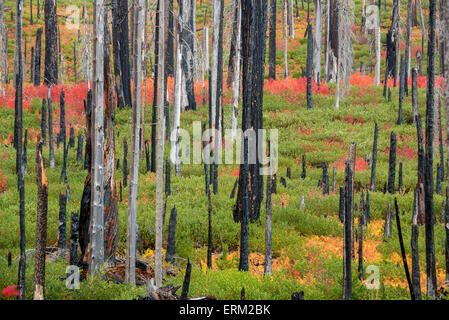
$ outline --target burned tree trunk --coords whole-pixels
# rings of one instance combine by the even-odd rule
[[[175,205],[171,211],[169,223],[168,236],[166,254],[165,261],[174,264],[175,244],[176,224],[177,210]]]
[[[321,79],[321,58],[322,28],[322,13],[321,4],[322,0],[315,0],[315,31],[313,44],[314,50],[313,62],[314,68],[314,79],[316,83],[320,83]]]
[[[48,199],[48,183],[44,166],[43,161],[42,148],[43,144],[40,136],[38,136],[38,140],[36,148],[36,181],[38,190],[37,195],[37,210],[36,233],[35,269],[34,274],[35,291],[34,292],[34,300],[45,300],[45,254],[47,235],[47,221]]]
[[[378,126],[376,121],[375,125],[374,136],[373,147],[372,158],[371,171],[371,175],[370,190],[373,192],[377,191],[376,190],[375,184],[376,176],[377,153],[377,149],[378,131]]]
[[[272,206],[271,202],[272,192],[271,180],[272,182],[271,166],[270,166],[267,178],[266,204],[266,210],[265,233],[265,252],[264,275],[271,275],[272,273]],[[270,157],[271,153],[270,152],[270,143],[268,143],[268,156]]]
[[[37,31],[36,36],[35,49],[33,67],[34,67],[33,74],[33,82],[34,86],[39,86],[40,84],[41,68],[41,55],[42,47],[41,42],[42,34],[43,30],[40,27]],[[44,141],[44,146],[45,144],[45,139]]]
[[[118,239],[118,206],[115,173],[115,143],[114,132],[115,126],[114,122],[115,114],[115,105],[113,87],[113,81],[110,46],[111,42],[106,11],[105,11],[104,20],[105,18],[104,31],[105,38],[104,55],[104,84],[106,128],[104,154],[104,181],[103,179],[104,192],[104,259],[110,265],[115,264],[115,256]]]
[[[404,88],[406,84],[405,73],[405,63],[403,55],[401,58],[400,70],[399,89],[399,103],[398,116],[397,125],[399,125],[403,124],[403,108],[402,108],[404,96]]]
[[[417,88],[418,90],[417,83],[417,78],[418,72],[416,68],[413,68],[412,71],[412,109],[413,119],[413,123],[416,124],[416,116],[417,118],[419,112],[418,107],[418,93]]]
[[[396,134],[393,132],[391,132],[390,139],[390,144],[389,163],[388,184],[388,191],[390,194],[394,194],[395,190],[395,177],[396,157]]]
[[[66,182],[67,184],[67,162],[68,150],[68,146],[66,142],[66,134],[65,113],[65,95],[64,91],[61,92],[60,101],[60,131],[59,135],[58,140],[62,140],[64,150],[63,153],[63,164],[61,173],[60,178],[60,184],[63,179],[65,184]]]
[[[269,33],[269,73],[268,78],[271,79],[276,79],[276,0],[270,0],[270,9],[269,26],[270,24]]]
[[[351,273],[352,251],[353,246],[352,225],[352,217],[353,195],[353,189],[352,172],[350,163],[348,159],[346,159],[345,164],[345,171],[344,210],[344,245],[343,247],[344,251],[343,258],[343,300],[349,300],[352,295],[352,278]]]
[[[414,295],[417,300],[421,300],[420,272],[419,259],[418,241],[419,237],[418,216],[418,190],[416,187],[414,194],[413,210],[412,221],[411,246],[412,252],[412,284]]]
[[[263,96],[258,93],[263,92],[264,78],[264,69],[267,20],[266,22],[267,2],[259,0],[253,0],[246,3],[242,3],[242,30],[243,88],[243,104],[242,129],[244,132],[249,129],[253,129],[256,134],[255,143],[251,143],[251,154],[255,154],[255,150],[259,150],[261,142],[256,131],[263,128],[262,114],[263,102]],[[243,213],[248,214],[248,218],[252,222],[259,219],[260,211],[260,206],[263,195],[263,177],[260,173],[261,165],[260,160],[256,159],[255,164],[249,164],[249,149],[248,136],[244,143],[244,163],[240,167],[239,185],[237,201],[233,211],[234,221],[241,221]]]
[[[307,107],[309,110],[313,109],[312,94],[312,76],[313,60],[314,44],[313,42],[312,27],[310,23],[308,23],[307,30],[306,29],[307,39],[307,63],[306,67],[307,85]]]
[[[433,151],[434,129],[434,105],[435,63],[434,59],[435,51],[435,31],[436,9],[436,0],[429,0],[429,27],[428,50],[427,82],[426,109],[426,142],[425,155],[424,178],[425,200],[425,219],[426,223],[425,227],[426,233],[426,263],[427,285],[427,294],[429,297],[436,298],[437,283],[436,279],[435,258],[434,235],[434,230],[433,221],[434,217],[433,196]]]
[[[48,101],[48,119],[49,139],[49,152],[50,168],[53,168],[55,165],[54,144],[53,131],[53,121],[52,112],[53,114],[51,99],[51,84],[48,88],[47,103]]]
[[[57,23],[56,4],[56,0],[45,0],[45,5],[44,9],[45,17],[45,66],[44,83],[48,85],[51,84],[57,84],[58,80],[57,45]]]
[[[82,156],[83,152],[82,151],[84,139],[84,136],[80,134],[79,133],[77,147],[77,152],[76,161],[81,163],[82,161]]]
[[[46,100],[42,98],[41,120],[41,129],[42,145],[45,146],[46,144],[46,139],[47,121],[47,107]]]
[[[415,300],[415,297],[413,287],[410,276],[410,274],[407,262],[405,250],[403,240],[401,228],[400,217],[399,209],[398,208],[397,200],[396,198],[394,199],[395,205],[395,213],[397,225],[398,234],[403,262],[404,267],[408,284],[411,297],[412,300]]]
[[[65,194],[61,192],[59,195],[59,208],[58,231],[58,257],[61,258],[65,259],[66,253],[66,218],[67,216],[66,212],[68,199],[67,198],[68,194],[67,193]]]
[[[365,211],[364,196],[362,191],[360,199],[360,209],[358,219],[358,268],[359,280],[363,280],[364,278],[363,263],[363,233],[364,217]]]

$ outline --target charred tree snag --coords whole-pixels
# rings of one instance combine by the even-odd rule
[[[119,66],[115,72],[116,79],[119,78],[119,92],[123,91],[124,104],[127,106],[132,106],[131,87],[130,83],[131,79],[130,68],[129,43],[128,14],[128,0],[113,0],[117,2],[117,6],[116,15],[113,16],[113,26],[114,55],[117,59],[115,67]],[[119,107],[123,107],[119,103]]]
[[[176,206],[174,206],[171,211],[169,222],[168,237],[166,254],[165,261],[174,264],[175,244],[176,223],[177,211]]]
[[[411,280],[410,274],[407,261],[406,256],[403,240],[401,228],[400,217],[397,201],[396,197],[394,200],[395,202],[395,213],[397,226],[398,234],[403,262],[404,267],[408,284],[411,297],[412,300],[415,300],[415,297],[413,287]]]
[[[369,191],[367,191],[366,199],[365,203],[364,214],[364,222],[365,228],[370,222],[370,208]]]
[[[426,223],[425,227],[426,233],[426,263],[427,285],[427,295],[432,298],[436,298],[437,283],[436,279],[435,258],[434,235],[434,229],[433,222],[434,218],[433,195],[433,151],[434,129],[434,117],[435,65],[434,57],[435,53],[435,32],[436,10],[436,0],[429,0],[429,26],[428,49],[427,83],[426,108],[426,142],[425,155],[424,178],[425,200],[425,219]]]
[[[413,121],[414,125],[416,122],[416,118],[418,115],[419,110],[418,109],[418,104],[417,77],[418,73],[417,68],[413,68],[412,71],[412,107]]]
[[[196,63],[194,60],[194,44],[196,32],[194,12],[194,0],[183,0],[181,5],[182,9],[182,21],[183,19],[182,37],[184,45],[182,47],[182,65],[183,79],[187,96],[188,104],[188,110],[196,110],[196,104],[194,90],[194,64]]]
[[[264,65],[266,48],[267,8],[268,5],[266,1],[256,0],[253,0],[242,3],[242,24],[241,28],[242,36],[242,52],[243,70],[242,74],[243,92],[242,97],[243,103],[242,130],[253,129],[256,134],[255,142],[250,143],[252,150],[259,150],[260,144],[258,130],[263,128],[262,110],[263,108],[263,96],[259,93],[263,91],[264,81]],[[249,155],[248,151],[249,143],[247,136],[243,146],[244,158],[244,163],[240,165],[239,187],[237,201],[233,211],[234,221],[242,221],[242,232],[245,228],[243,220],[243,215],[247,214],[251,223],[259,219],[260,211],[260,206],[263,196],[263,177],[260,172],[262,166],[258,158],[255,164],[249,164],[248,159]],[[247,270],[247,262],[242,261],[241,269]],[[244,250],[247,246],[247,242],[241,249]]]
[[[352,199],[354,198],[355,182],[355,173],[356,151],[356,145],[355,143],[351,143],[349,150],[349,161],[351,169],[351,176],[352,174],[351,181],[352,185],[351,186],[352,195]],[[354,208],[350,206],[349,210],[351,211],[351,217],[350,221],[351,225],[351,234],[352,256],[353,260],[355,258],[354,241],[353,242],[354,236]],[[353,199],[352,201],[351,199],[352,203],[354,203]]]
[[[104,18],[104,36],[105,34],[104,58],[103,62],[104,70],[105,120],[106,127],[104,153],[103,161],[104,165],[104,176],[103,180],[104,198],[104,261],[107,261],[108,265],[113,265],[115,262],[115,256],[118,239],[118,206],[115,173],[115,126],[114,122],[115,118],[115,104],[113,86],[113,81],[111,57],[110,46],[111,41],[107,18],[107,14],[105,11]]]
[[[363,191],[361,194],[360,201],[360,209],[358,219],[358,268],[359,280],[363,280],[364,278],[363,263],[363,230],[365,210],[364,197]]]
[[[386,217],[385,219],[384,230],[384,234],[387,238],[391,238],[391,222],[392,224],[391,215],[391,207],[390,202],[387,207]]]
[[[43,29],[39,28],[37,31],[36,35],[35,50],[33,66],[34,67],[33,74],[33,82],[34,86],[39,86],[40,84],[41,70],[41,56],[42,46],[41,41]],[[44,141],[44,146],[45,144],[45,139]]]
[[[323,164],[322,182],[323,180],[323,195],[329,195],[329,178],[327,164],[325,161]]]
[[[305,155],[302,155],[302,169],[301,178],[304,179],[306,178],[306,162]]]
[[[396,157],[396,134],[393,132],[391,132],[390,138],[390,142],[389,163],[388,184],[388,191],[390,194],[394,194],[395,190],[395,177]]]
[[[188,258],[187,265],[185,275],[183,283],[181,295],[180,300],[186,300],[188,295],[190,282],[191,272],[191,264],[189,259]],[[163,1],[165,0],[161,0]]]
[[[57,59],[58,55],[57,44],[57,23],[56,4],[56,0],[45,0],[45,5],[44,9],[45,17],[45,66],[44,83],[48,85],[53,84],[57,84],[58,80],[58,63]]]
[[[402,194],[403,192],[403,170],[402,161],[400,161],[399,164],[398,182],[398,190],[399,194]]]
[[[423,181],[424,181],[424,168],[425,162],[424,164],[425,159],[423,143],[423,134],[421,116],[418,114],[415,118],[416,125],[417,131],[418,151],[418,180]]]
[[[85,99],[84,104],[84,106],[86,118],[86,144],[85,148],[84,165],[84,169],[90,171],[91,165],[91,147],[92,149],[91,140],[91,130],[92,122],[91,124],[92,110],[92,91],[88,89],[87,98],[87,102]]]
[[[352,280],[351,273],[352,251],[353,246],[352,225],[352,217],[353,195],[353,189],[352,172],[350,162],[347,158],[345,164],[345,180],[344,205],[345,209],[344,222],[344,244],[343,267],[343,300],[349,300],[352,296]]]
[[[307,99],[307,107],[309,110],[313,109],[312,94],[312,77],[313,59],[314,45],[313,40],[312,27],[308,20],[307,30],[306,28],[307,40],[307,62],[306,66],[307,86],[307,93],[306,91]]]
[[[435,193],[439,195],[442,195],[442,189],[441,185],[442,179],[442,172],[440,163],[437,164],[436,182]]]
[[[65,184],[66,182],[67,184],[67,165],[68,147],[69,147],[66,142],[66,135],[65,114],[65,96],[64,91],[61,92],[60,101],[60,110],[61,108],[60,117],[60,129],[59,138],[63,144],[63,164],[61,173],[60,178],[60,184],[63,179]]]
[[[75,143],[74,128],[72,127],[70,127],[70,131],[69,142],[68,144],[69,148],[73,148],[75,147]]]
[[[44,99],[42,100],[41,119],[41,131],[42,143],[44,147],[46,144],[46,139],[47,121],[47,107],[46,100]]]
[[[66,217],[67,197],[67,193],[65,194],[61,192],[59,195],[59,208],[58,231],[58,257],[61,258],[65,258],[66,252]]]
[[[50,168],[53,168],[55,165],[54,146],[53,129],[53,118],[52,114],[53,110],[52,111],[51,94],[51,86],[49,86],[48,89],[48,94],[47,98],[48,106],[48,119],[49,139],[49,152]]]
[[[397,124],[399,125],[403,124],[403,108],[402,108],[404,96],[404,88],[406,84],[405,73],[405,63],[404,58],[405,57],[401,56],[400,70],[399,89],[399,102],[398,117]]]
[[[70,265],[75,265],[75,267],[78,263],[78,250],[79,228],[79,215],[76,213],[72,212],[71,214],[70,235],[70,248],[69,246],[70,254]]]
[[[339,219],[341,223],[344,223],[344,219],[345,209],[344,205],[345,205],[345,192],[343,187],[340,187],[339,207]]]
[[[377,149],[378,131],[378,126],[376,121],[375,126],[374,134],[373,149],[372,156],[371,175],[370,190],[373,192],[377,191],[376,190],[375,184],[376,176],[377,153]]]
[[[166,159],[165,171],[165,196],[168,197],[171,193],[171,174],[170,159]]]
[[[65,106],[65,95],[63,90],[61,91],[60,100],[60,128],[59,133],[57,137],[57,146],[59,149],[59,145],[62,141],[65,149],[66,143],[66,135]]]
[[[158,117],[157,113],[158,111],[158,88],[157,86],[158,82],[159,68],[159,51],[160,25],[160,0],[158,0],[157,3],[155,23],[155,35],[154,54],[155,58],[154,71],[153,97],[152,118],[151,143],[151,172],[156,172],[156,148],[157,144],[156,141],[157,121]]]
[[[270,4],[269,29],[269,71],[268,79],[276,79],[276,24],[277,26],[276,19],[276,0],[270,0]]]
[[[82,161],[82,157],[83,151],[82,153],[84,138],[85,137],[81,134],[78,135],[77,152],[76,161],[81,163]]]
[[[23,0],[16,1],[16,9],[17,17],[20,17],[20,21],[17,21],[16,26],[16,31],[18,34],[19,43],[17,47],[18,67],[15,86],[15,110],[17,110],[15,122],[15,125],[17,129],[17,135],[15,140],[17,144],[16,151],[16,167],[18,179],[19,201],[20,238],[20,256],[18,274],[18,287],[19,293],[18,300],[25,300],[25,281],[26,259],[25,218],[25,190],[23,161],[22,136],[23,124],[22,120],[23,108],[22,102],[23,98],[23,90],[22,49],[21,45],[22,33],[22,25],[21,21],[23,6]]]
[[[412,284],[414,295],[416,300],[421,300],[420,272],[419,259],[418,241],[419,237],[418,216],[418,189],[416,188],[414,192],[413,212],[412,221],[411,245],[412,253]]]
[[[37,210],[36,233],[36,243],[35,260],[34,281],[35,285],[34,296],[34,300],[45,300],[45,254],[47,235],[47,222],[48,200],[48,183],[46,175],[46,171],[43,164],[42,146],[43,145],[41,136],[38,136],[38,141],[36,147],[36,169],[37,197]]]
[[[147,140],[146,139],[144,146],[145,146],[145,150],[146,168],[146,172],[149,172],[151,169],[150,157],[150,153],[149,149],[150,149],[149,145],[149,141]],[[118,159],[117,159],[118,161],[120,160]],[[119,167],[118,165],[117,168]]]
[[[124,139],[124,147],[123,166],[123,187],[127,187],[128,173],[128,160],[127,162],[128,147],[126,137]]]
[[[272,273],[272,207],[271,200],[272,194],[271,196],[272,188],[271,183],[272,179],[271,170],[270,171],[267,176],[267,180],[266,203],[266,207],[265,230],[265,252],[264,275],[271,275]],[[270,143],[268,143],[268,150],[270,150]]]

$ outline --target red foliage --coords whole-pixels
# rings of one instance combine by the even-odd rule
[[[364,171],[368,169],[368,165],[367,163],[362,157],[356,156],[355,171]],[[341,157],[335,162],[335,165],[336,169],[340,170],[344,170],[345,168],[345,159],[348,158],[348,155],[345,155]]]
[[[2,292],[2,295],[7,299],[11,297],[12,296],[19,296],[19,290],[17,290],[17,286],[15,285],[14,285],[6,287]]]
[[[7,179],[8,179],[7,177],[3,175],[1,169],[0,170],[0,195],[4,192],[8,190]]]
[[[407,146],[406,142],[401,150],[398,146],[396,149],[396,154],[408,160],[412,160],[416,158],[418,154],[418,152],[408,147],[408,144]],[[389,147],[384,148],[384,153],[388,155],[390,150]]]

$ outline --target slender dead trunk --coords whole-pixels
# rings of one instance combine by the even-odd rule
[[[164,124],[165,118],[164,112],[165,94],[164,90],[165,76],[164,72],[165,58],[165,45],[164,41],[159,41],[158,48],[159,57],[158,70],[158,109],[157,134],[156,138],[157,142],[157,147],[156,190],[156,225],[155,230],[156,234],[155,249],[155,280],[157,288],[162,286],[162,237],[163,227],[162,223],[163,215],[163,177],[164,179],[163,168],[164,140],[165,132]],[[165,27],[166,23],[165,18],[166,0],[159,0],[159,38],[160,40],[165,38]]]
[[[57,59],[58,55],[57,44],[57,23],[56,4],[56,0],[45,0],[45,5],[44,9],[45,17],[45,66],[44,83],[48,85],[51,84],[57,84],[58,80],[58,68]]]
[[[104,93],[104,15],[105,5],[103,0],[94,0],[94,24],[93,28],[94,32],[94,39],[93,54],[94,58],[93,65],[93,91],[92,95],[93,99],[92,120],[92,135],[91,148],[92,152],[91,181],[91,212],[89,254],[89,273],[92,275],[97,273],[104,262],[104,186],[103,182],[104,178],[104,144],[103,115]]]
[[[377,150],[378,130],[378,126],[376,121],[375,125],[374,136],[373,147],[372,158],[371,171],[371,175],[370,190],[374,193],[376,189],[375,185],[376,179],[376,174],[377,154]]]
[[[435,51],[435,31],[436,9],[436,0],[429,0],[429,27],[428,50],[427,82],[426,109],[426,142],[425,155],[424,178],[425,200],[425,206],[426,254],[427,293],[430,298],[436,298],[437,283],[436,279],[435,258],[434,235],[434,230],[433,221],[434,217],[433,196],[433,152],[434,130],[434,105],[435,63],[434,59]]]
[[[418,241],[419,237],[418,214],[418,188],[416,188],[414,192],[413,212],[412,219],[411,247],[412,249],[412,284],[414,295],[417,300],[421,300],[420,272],[419,260],[419,256]]]
[[[134,60],[134,76],[133,83],[135,83],[133,96],[134,100],[132,106],[132,132],[131,155],[130,180],[128,203],[127,238],[127,251],[125,277],[130,284],[135,285],[136,279],[135,271],[136,251],[136,224],[138,185],[139,159],[139,129],[140,119],[141,93],[140,89],[141,85],[141,58],[142,48],[143,26],[143,18],[144,0],[133,0],[134,2],[134,41],[133,45],[136,56]],[[165,69],[161,68],[159,71],[163,73]],[[164,52],[162,49],[160,52]],[[164,98],[163,94],[161,97]]]
[[[322,52],[321,48],[322,38],[322,13],[321,0],[315,0],[315,26],[314,24],[315,29],[313,46],[314,48],[313,62],[314,70],[314,79],[316,83],[320,83],[321,79],[321,58]]]
[[[351,168],[350,161],[346,158],[345,165],[345,177],[344,200],[344,243],[343,250],[344,248],[343,263],[343,300],[349,300],[352,295],[352,281],[351,270],[352,252],[353,242],[351,216],[352,216],[353,196],[353,192],[352,185],[353,185]]]
[[[232,126],[232,130],[231,137],[232,141],[235,141],[237,133],[237,126],[239,103],[240,84],[241,62],[241,4],[240,0],[236,0],[237,11],[236,36],[235,50],[234,61],[233,65],[235,69],[234,72],[234,77],[232,82],[233,92],[233,105]],[[271,45],[269,50],[272,50]]]
[[[283,0],[283,31],[284,51],[284,78],[288,78],[288,67],[287,48],[288,44],[287,27],[287,1],[289,0]]]
[[[34,281],[35,285],[34,296],[34,300],[45,300],[45,263],[47,232],[47,221],[48,199],[48,183],[43,162],[42,148],[43,144],[42,139],[39,135],[36,147],[36,181],[38,190],[37,193],[37,210],[36,233],[36,243],[35,260]]]
[[[276,0],[270,0],[270,8],[269,27],[270,25],[269,34],[269,73],[268,78],[271,79],[276,79],[276,24],[277,26],[276,19]]]
[[[272,206],[271,202],[272,192],[272,188],[271,183],[272,179],[271,170],[271,166],[269,166],[269,171],[267,176],[266,207],[265,233],[265,253],[264,274],[271,276],[272,272]],[[270,143],[268,143],[268,155],[270,158]]]

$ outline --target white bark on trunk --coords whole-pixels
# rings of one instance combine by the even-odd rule
[[[176,176],[180,177],[180,165],[177,161],[179,153],[179,140],[178,142],[179,134],[180,120],[181,108],[182,86],[182,42],[181,38],[182,32],[182,22],[179,22],[176,30],[175,41],[176,45],[175,64],[174,94],[173,111],[172,125],[171,142],[172,148],[171,161],[175,163],[175,170]]]
[[[103,184],[104,174],[104,166],[103,162],[104,152],[103,108],[104,88],[104,0],[94,0],[94,30],[93,91],[92,134],[92,146],[91,191],[91,211],[89,253],[89,274],[95,274],[104,262],[104,188]]]
[[[22,21],[23,17],[23,7],[22,8],[22,10],[18,10],[16,13],[16,21],[20,21],[20,26],[19,23],[16,23],[15,32],[15,40],[14,61],[14,65],[13,84],[15,88],[16,86],[16,75],[19,69],[18,62],[19,64],[19,58],[17,53],[18,51],[18,46],[22,39],[21,30]],[[22,73],[22,77],[21,77],[23,80],[23,70]],[[23,6],[23,2],[21,2],[21,5]]]
[[[164,87],[164,81],[165,75],[164,71],[165,59],[165,41],[159,41],[159,56],[158,79],[158,111],[157,134],[156,138],[157,142],[157,146],[156,155],[157,159],[156,178],[156,224],[155,229],[156,233],[155,242],[155,281],[158,288],[162,286],[162,280],[163,276],[162,271],[162,251],[163,211],[163,192],[164,174],[163,170],[164,162],[163,160],[164,154],[165,122],[165,112],[164,104],[165,100]],[[165,20],[166,0],[160,0],[160,32],[159,39],[165,39]]]
[[[213,0],[213,4],[212,35],[212,49],[211,82],[211,102],[212,118],[211,120],[212,128],[218,127],[219,124],[215,123],[216,118],[217,96],[217,92],[218,88],[217,84],[218,74],[218,62],[219,40],[220,11],[221,1],[219,0]]]
[[[314,57],[313,61],[314,69],[314,78],[315,82],[319,83],[321,78],[321,54],[322,32],[322,6],[321,0],[315,0],[315,21],[314,48]]]
[[[328,74],[329,68],[329,56],[330,52],[329,48],[330,44],[329,43],[329,39],[330,11],[330,5],[329,0],[326,0],[326,9],[325,20],[326,18],[325,27],[325,52],[324,73],[324,80],[327,82],[329,78],[329,72]]]
[[[381,56],[381,41],[380,20],[380,10],[378,10],[378,19],[376,25],[375,31],[375,35],[376,39],[375,38],[376,44],[376,56],[375,75],[375,86],[379,86],[380,84],[380,76]]]
[[[143,18],[144,0],[134,0],[134,8],[134,38],[133,49],[136,56],[133,60],[134,66],[133,81],[134,83],[133,90],[132,123],[131,163],[130,172],[128,206],[127,235],[126,267],[125,274],[126,281],[135,286],[136,240],[137,227],[136,222],[137,206],[138,184],[139,162],[139,133],[141,96],[141,71],[142,51],[143,29]],[[159,41],[163,43],[165,41]]]
[[[287,48],[288,44],[287,27],[287,1],[289,0],[283,0],[283,30],[284,50],[284,78],[288,78],[288,69]]]
[[[237,30],[235,46],[234,67],[235,68],[234,72],[233,87],[233,106],[232,125],[231,138],[234,142],[236,138],[237,128],[238,113],[239,105],[240,80],[240,72],[241,42],[241,9],[240,0],[236,0],[234,5],[238,6],[238,10],[237,21],[236,26]]]
[[[406,43],[407,63],[406,67],[407,73],[407,75],[411,75],[411,43],[412,23],[412,0],[408,0],[407,16],[406,31]]]
[[[289,16],[289,34],[290,38],[294,39],[295,38],[294,21],[293,4],[293,0],[289,0],[288,14]]]

